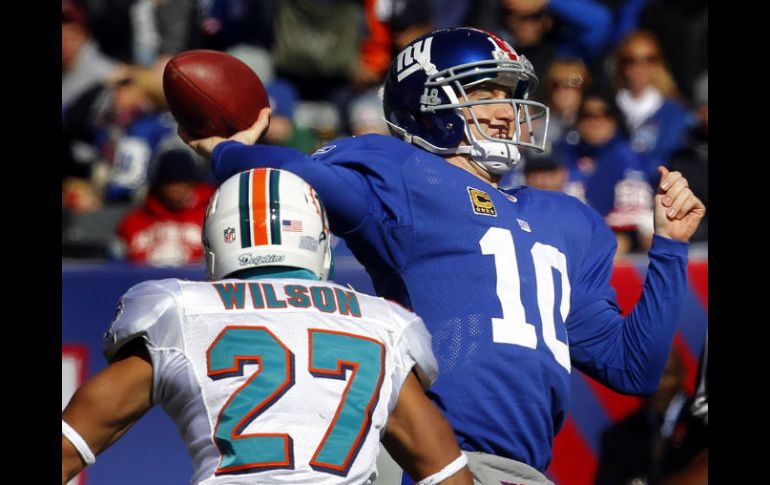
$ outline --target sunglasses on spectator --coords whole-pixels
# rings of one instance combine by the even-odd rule
[[[583,77],[579,75],[572,75],[565,79],[555,79],[551,80],[551,89],[555,90],[559,88],[568,89],[580,89],[583,84]]]
[[[605,119],[612,118],[608,110],[600,110],[596,111],[580,112],[578,114],[578,119],[582,120],[593,119]]]
[[[547,13],[545,9],[528,14],[522,14],[514,12],[509,12],[509,14],[514,20],[521,21],[538,21],[544,18]]]
[[[639,63],[649,64],[656,63],[661,59],[658,55],[649,55],[647,56],[627,57],[621,58],[621,63],[625,65],[631,65]]]

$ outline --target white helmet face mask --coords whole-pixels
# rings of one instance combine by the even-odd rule
[[[525,57],[517,54],[510,45],[493,34],[472,28],[458,28],[434,32],[416,40],[399,54],[390,69],[383,91],[386,120],[394,134],[433,153],[443,155],[466,154],[478,165],[491,174],[500,175],[510,170],[520,159],[519,147],[525,147],[540,151],[544,151],[550,112],[544,104],[527,99],[539,82],[531,64]],[[513,112],[512,128],[505,131],[508,136],[491,136],[482,125],[477,106],[487,104],[509,104]],[[508,97],[497,99],[470,100],[467,92],[487,82],[505,88],[508,92]]]
[[[253,169],[235,175],[226,180],[211,198],[204,222],[203,238],[208,278],[212,280],[220,279],[234,272],[250,268],[275,267],[286,267],[309,270],[321,280],[327,280],[331,271],[332,261],[329,226],[325,211],[315,190],[298,176],[290,172],[274,169]]]

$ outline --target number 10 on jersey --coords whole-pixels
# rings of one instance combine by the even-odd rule
[[[537,338],[535,326],[527,321],[521,294],[521,283],[518,262],[516,255],[514,241],[510,230],[494,227],[488,230],[479,242],[482,254],[494,256],[496,275],[496,292],[502,308],[502,318],[492,317],[493,342],[518,345],[533,349],[537,348]],[[569,372],[571,368],[568,345],[557,339],[554,317],[555,309],[555,286],[552,269],[556,269],[561,276],[561,300],[559,304],[559,313],[564,323],[569,312],[571,291],[569,282],[565,255],[553,246],[536,242],[530,251],[535,270],[537,305],[541,321],[544,341],[558,363]]]

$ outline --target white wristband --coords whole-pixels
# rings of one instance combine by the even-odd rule
[[[89,466],[95,463],[95,457],[88,445],[75,429],[63,420],[62,421],[62,433],[73,445],[87,466]]]
[[[416,485],[434,485],[439,483],[457,472],[465,466],[469,462],[465,454],[461,452],[461,455],[447,465],[441,470],[417,482]]]

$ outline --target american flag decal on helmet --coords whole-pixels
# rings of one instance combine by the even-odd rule
[[[289,232],[302,232],[302,221],[298,220],[282,220],[282,230]]]

